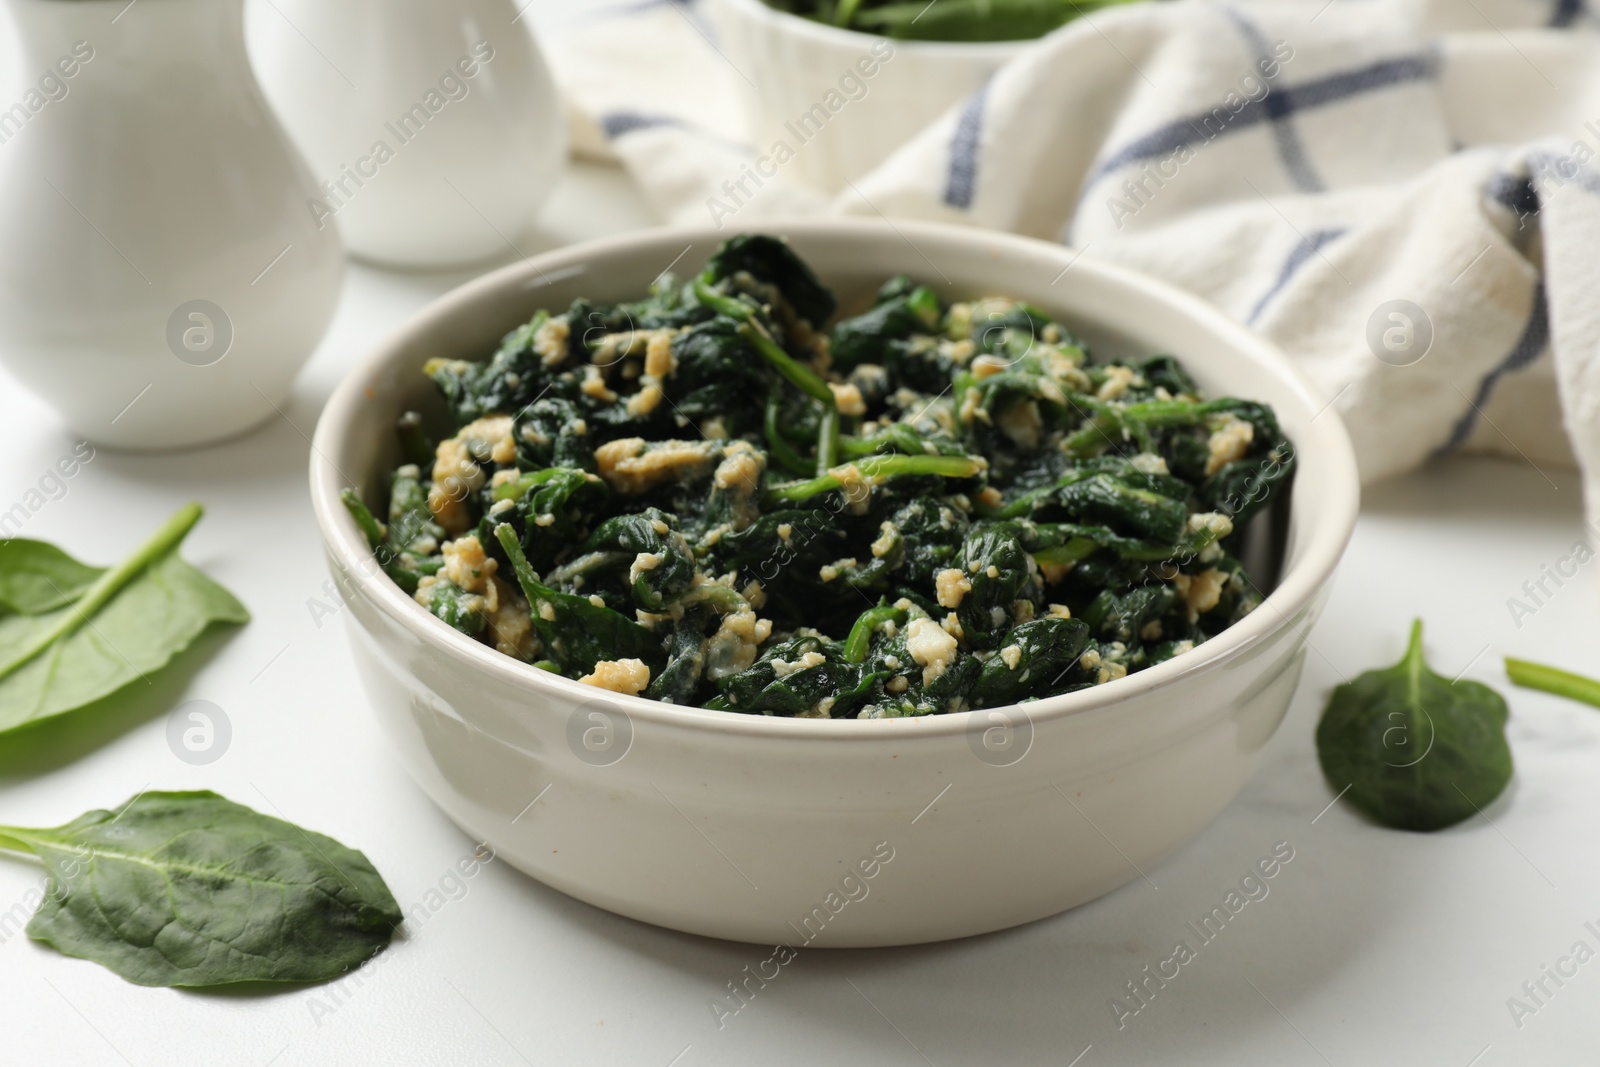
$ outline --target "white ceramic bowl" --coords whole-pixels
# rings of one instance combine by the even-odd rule
[[[1175,352],[1212,395],[1231,393],[1271,403],[1299,455],[1281,581],[1259,610],[1198,649],[1114,683],[1009,709],[900,720],[801,720],[692,709],[601,692],[508,658],[438,622],[375,569],[367,545],[337,498],[348,477],[372,501],[398,458],[391,425],[404,409],[441,407],[420,367],[431,356],[482,358],[539,307],[564,308],[578,294],[604,301],[636,297],[673,261],[680,277],[697,270],[722,237],[712,228],[651,231],[560,250],[491,273],[442,298],[384,343],[333,395],[317,429],[311,469],[313,500],[334,578],[348,606],[353,650],[375,711],[411,774],[456,822],[534,878],[605,909],[683,931],[751,942],[855,946],[917,943],[1002,929],[1071,908],[1137,877],[1206,824],[1237,794],[1287,708],[1302,666],[1305,635],[1318,613],[1358,512],[1358,482],[1352,450],[1339,420],[1269,344],[1197,299],[1148,279],[1043,242],[963,228],[841,219],[775,225],[851,307],[896,271],[935,283],[947,299],[999,293],[1029,300],[1078,329],[1103,353]]]
[[[708,11],[727,56],[740,73],[756,154],[783,158],[773,147],[780,141],[795,153],[792,160],[779,164],[779,172],[832,194],[867,174],[924,127],[982,86],[999,68],[1030,45],[1030,41],[961,43],[898,40],[825,25],[774,9],[761,0],[709,0]],[[808,124],[801,117],[815,114]]]

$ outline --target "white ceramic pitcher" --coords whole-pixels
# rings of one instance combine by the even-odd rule
[[[316,225],[304,206],[316,187],[253,80],[244,48],[242,0],[8,0],[23,68],[0,103],[0,358],[14,375],[57,407],[74,433],[108,445],[139,448],[180,447],[231,436],[278,414],[295,374],[315,348],[334,312],[343,273],[337,234]]]
[[[248,16],[250,47],[264,90],[317,172],[323,191],[309,208],[321,223],[340,228],[347,249],[366,260],[411,267],[455,265],[516,252],[566,158],[565,116],[547,66],[511,0],[252,0]]]

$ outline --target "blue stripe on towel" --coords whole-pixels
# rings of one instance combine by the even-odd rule
[[[1530,227],[1530,220],[1536,221],[1543,206],[1532,176],[1525,174],[1499,172],[1491,176],[1485,187],[1485,196],[1492,202],[1505,208],[1517,216],[1517,230],[1519,234]]]
[[[1530,176],[1501,172],[1492,176],[1485,190],[1487,197],[1521,216],[1537,213],[1540,209],[1540,200]]]
[[[1562,28],[1571,26],[1582,15],[1587,13],[1586,0],[1556,0],[1550,21],[1549,26],[1556,28]]]
[[[1259,299],[1246,321],[1252,325],[1257,321],[1267,305],[1289,282],[1304,264],[1324,247],[1346,232],[1342,227],[1316,231],[1300,240],[1286,259],[1275,282]]]
[[[607,140],[614,140],[640,130],[667,128],[676,129],[740,152],[750,152],[750,146],[732,141],[688,123],[674,116],[656,115],[630,111],[621,110],[604,113],[598,117],[598,122]]]
[[[1483,378],[1479,386],[1471,406],[1456,423],[1449,438],[1434,454],[1439,455],[1458,448],[1467,440],[1475,426],[1480,410],[1488,401],[1499,380],[1507,374],[1521,369],[1532,363],[1547,347],[1549,339],[1549,315],[1545,289],[1542,281],[1536,284],[1532,312],[1523,333],[1509,354]]]
[[[1298,189],[1308,192],[1324,191],[1326,186],[1310,161],[1303,141],[1289,111],[1278,106],[1281,102],[1270,90],[1262,102],[1267,106],[1272,130],[1282,162]],[[1255,72],[1263,72],[1277,64],[1276,56],[1269,41],[1258,25],[1231,7],[1223,9],[1254,53]],[[1271,79],[1265,79],[1265,84],[1270,85]]]
[[[964,209],[970,208],[974,196],[978,170],[982,122],[990,83],[986,83],[969,96],[962,109],[950,144],[948,173],[944,201],[949,206]]]
[[[1297,87],[1280,90],[1289,100],[1288,105],[1292,111],[1327,105],[1367,92],[1396,85],[1434,79],[1441,63],[1437,51],[1431,50],[1381,61],[1359,69],[1318,79]]]
[[[599,121],[607,140],[613,140],[637,130],[664,127],[682,127],[683,123],[678,119],[667,116],[650,115],[629,111],[617,111],[606,113],[600,116]]]
[[[1571,156],[1566,156],[1550,151],[1541,150],[1530,153],[1526,160],[1529,171],[1539,176],[1534,179],[1537,188],[1538,178],[1543,178],[1560,186],[1572,181],[1592,194],[1600,195],[1600,177],[1590,170],[1587,163],[1579,163]],[[1570,177],[1562,171],[1567,164],[1574,164],[1575,175]]]
[[[1440,63],[1437,53],[1432,50],[1380,61],[1358,69],[1317,79],[1299,86],[1275,90],[1260,101],[1250,101],[1236,114],[1231,114],[1223,107],[1174,121],[1132,142],[1096,167],[1085,185],[1085,192],[1104,177],[1128,165],[1168,157],[1180,149],[1210,142],[1218,136],[1299,111],[1325,106],[1380,89],[1433,79]],[[1214,133],[1205,123],[1209,121],[1222,127]],[[1218,110],[1227,118],[1225,122],[1214,118]]]

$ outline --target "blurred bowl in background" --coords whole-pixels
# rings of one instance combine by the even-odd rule
[[[320,227],[337,227],[349,252],[364,259],[401,267],[441,267],[470,263],[513,251],[562,171],[567,149],[566,116],[546,63],[512,0],[251,0],[248,19],[250,54],[268,99],[310,161],[322,188],[305,207]]]
[[[778,156],[775,146],[782,142],[793,154],[793,162],[779,162],[802,182],[832,195],[867,174],[921,129],[983,86],[999,68],[1030,46],[1032,41],[962,43],[898,40],[825,25],[772,8],[760,0],[707,0],[708,12],[731,62],[741,72],[756,155]]]

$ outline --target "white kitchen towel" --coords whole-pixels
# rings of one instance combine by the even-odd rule
[[[1200,294],[1271,338],[1304,370],[1348,424],[1366,480],[1408,471],[1434,455],[1462,448],[1518,455],[1538,469],[1575,460],[1584,474],[1590,521],[1600,523],[1600,162],[1600,18],[1581,0],[1180,0],[1120,7],[1069,25],[1030,49],[836,199],[776,180],[739,213],[739,226],[758,226],[762,215],[830,211],[934,219],[1030,234],[1142,269]],[[571,29],[550,48],[563,89],[590,125],[589,150],[615,154],[666,221],[705,222],[722,183],[752,158],[736,75],[695,3],[659,0],[623,7]]]

